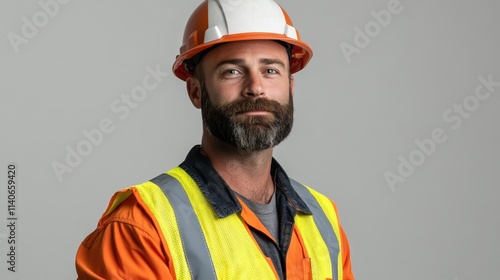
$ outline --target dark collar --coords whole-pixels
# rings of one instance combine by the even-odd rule
[[[234,193],[216,171],[207,157],[201,154],[199,145],[195,145],[188,154],[184,162],[179,166],[188,173],[198,185],[200,189],[214,209],[219,218],[222,218],[241,211],[242,208]],[[277,161],[273,157],[271,168],[271,174],[274,174],[274,178],[277,189],[277,195],[285,195],[289,204],[298,211],[310,215],[311,211],[292,187],[289,178]]]

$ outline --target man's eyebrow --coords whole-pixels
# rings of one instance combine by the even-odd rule
[[[229,64],[239,65],[240,66],[245,64],[245,63],[244,59],[237,58],[231,59],[224,60],[216,64],[215,69],[216,69],[222,66],[222,65]],[[261,64],[268,65],[276,64],[286,69],[284,62],[278,59],[264,58],[259,59],[259,61]]]
[[[244,64],[244,60],[242,59],[236,58],[234,59],[230,59],[224,60],[216,64],[215,69],[216,69],[222,66],[223,65],[227,64],[242,65]]]
[[[277,64],[285,69],[286,69],[286,67],[282,60],[276,59],[263,58],[259,60],[261,64],[268,65]]]

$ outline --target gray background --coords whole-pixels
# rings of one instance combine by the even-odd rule
[[[481,76],[500,83],[500,4],[496,0],[460,1],[400,0],[399,14],[393,14],[390,23],[373,33],[369,43],[347,59],[340,47],[342,42],[355,46],[356,27],[363,29],[375,19],[370,11],[387,10],[389,0],[311,1],[278,1],[287,10],[304,39],[313,47],[315,54],[306,70],[296,75],[296,122],[291,136],[275,150],[275,155],[291,176],[325,193],[337,203],[344,227],[350,239],[353,266],[357,279],[416,280],[500,279],[499,168],[499,147],[500,87],[486,99],[474,104],[473,94]],[[190,148],[201,139],[200,115],[189,102],[182,82],[169,73],[179,46],[185,22],[199,1],[128,1],[71,1],[59,7],[59,11],[15,50],[8,37],[12,31],[22,37],[23,16],[33,23],[33,16],[43,11],[37,1],[1,1],[0,6],[0,91],[1,167],[0,220],[6,224],[6,171],[8,162],[18,163],[18,273],[8,272],[5,260],[7,252],[7,226],[0,226],[0,279],[75,279],[74,258],[79,243],[95,226],[115,190],[147,180],[180,163]],[[115,128],[69,173],[64,173],[60,182],[52,168],[53,161],[65,164],[66,146],[74,148],[85,139],[82,130],[97,129],[100,121],[109,118]],[[398,174],[399,156],[408,160],[411,154],[418,155],[417,139],[430,138],[433,129],[442,129],[446,137],[413,173],[391,189],[384,176],[386,171]],[[110,105],[123,94],[129,95],[148,73],[145,68],[157,68],[170,74],[122,120]],[[442,115],[465,100],[475,107],[456,130]]]

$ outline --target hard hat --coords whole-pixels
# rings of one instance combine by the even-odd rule
[[[187,69],[186,62],[202,52],[218,44],[230,42],[250,40],[274,40],[283,42],[291,46],[290,71],[294,73],[304,68],[312,56],[312,48],[300,39],[299,33],[293,26],[288,14],[274,0],[205,0],[194,11],[188,21],[184,30],[183,43],[173,65],[172,70],[177,77],[185,81],[191,74],[191,70]]]

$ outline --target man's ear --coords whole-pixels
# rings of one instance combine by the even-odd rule
[[[198,108],[199,110],[201,107],[201,96],[202,92],[201,85],[198,79],[192,76],[189,76],[186,80],[186,87],[188,95],[194,107]]]
[[[294,77],[291,73],[290,76],[290,90],[293,97],[295,84],[294,81]]]

